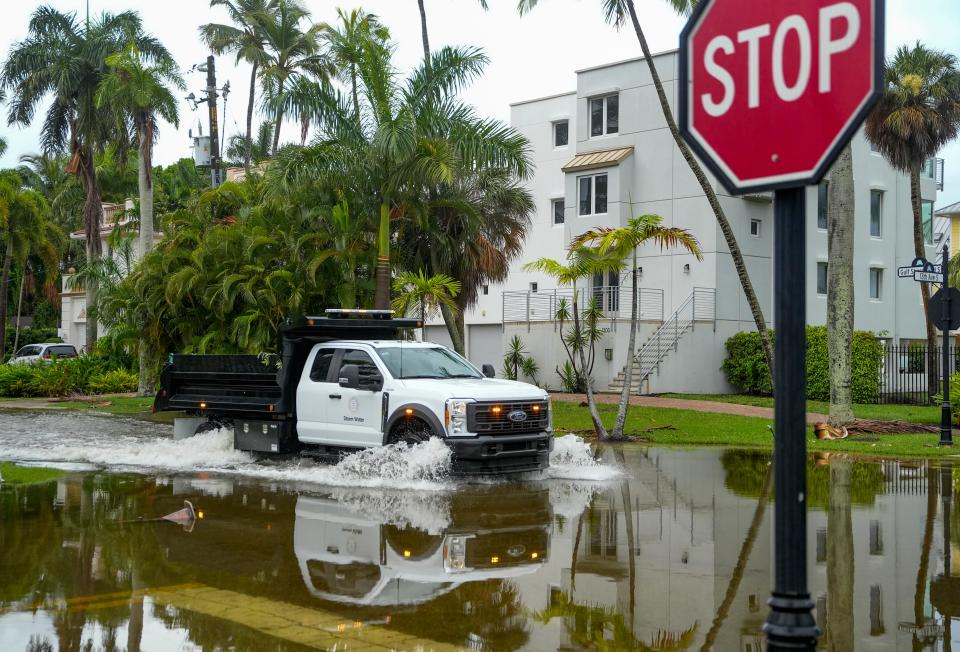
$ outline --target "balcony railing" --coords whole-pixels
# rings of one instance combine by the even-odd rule
[[[531,322],[554,321],[561,301],[565,298],[568,311],[572,317],[572,308],[573,288],[542,289],[537,292],[523,291],[503,291],[502,298],[503,322]],[[629,319],[631,310],[631,286],[589,286],[585,288],[578,288],[578,308],[581,313],[588,307],[591,299],[596,299],[599,308],[607,319]],[[663,322],[664,310],[663,306],[664,294],[662,289],[638,288],[639,320]]]

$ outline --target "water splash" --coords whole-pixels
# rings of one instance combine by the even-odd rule
[[[601,482],[609,481],[621,477],[622,471],[613,466],[601,462],[595,458],[591,445],[578,436],[574,435],[565,435],[556,439],[550,457],[550,466],[546,473],[549,478],[571,480],[583,480]]]

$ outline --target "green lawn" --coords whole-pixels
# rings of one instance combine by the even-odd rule
[[[772,425],[772,420],[768,419],[674,409],[632,406],[628,415],[626,432],[644,438],[653,444],[675,446],[714,446],[760,448],[772,448],[772,435],[768,427]],[[808,450],[813,451],[845,452],[880,456],[941,457],[960,453],[960,445],[955,449],[938,447],[938,434],[880,435],[870,438],[878,441],[857,441],[856,437],[846,440],[820,441],[813,438],[812,429],[808,429]],[[554,401],[554,426],[558,433],[593,430],[587,408],[570,401]],[[616,405],[600,405],[599,409],[605,423],[612,424],[616,413]],[[660,426],[671,426],[675,429],[641,432]]]
[[[57,479],[63,475],[63,471],[43,467],[19,466],[9,462],[2,462],[0,465],[0,473],[3,479],[3,484],[17,485],[42,483]]]
[[[31,409],[35,407],[41,409],[55,409],[79,411],[84,411],[88,410],[153,421],[161,423],[172,423],[176,413],[166,412],[152,414],[153,397],[104,396],[93,398],[89,400],[59,401],[54,402],[45,398],[24,399],[16,398],[6,398],[0,399],[0,408],[4,408],[4,403],[13,404],[15,408]],[[110,401],[110,405],[100,406],[96,404]]]
[[[940,408],[932,406],[898,405],[854,404],[854,413],[857,418],[880,420],[898,420],[920,423],[940,424]],[[765,407],[773,407],[773,397],[731,394],[727,395],[673,394],[663,394],[663,398],[673,398],[719,402]],[[829,403],[822,401],[811,401],[807,401],[807,411],[816,413],[827,414],[829,410]]]

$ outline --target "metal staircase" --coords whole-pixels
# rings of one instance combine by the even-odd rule
[[[670,353],[678,351],[678,344],[683,335],[694,328],[697,322],[714,322],[716,310],[716,290],[711,288],[695,288],[674,313],[643,343],[635,354],[630,392],[634,394],[640,393],[644,381],[653,373],[659,370],[659,365]],[[608,391],[621,392],[625,381],[625,367],[619,373],[610,385]]]

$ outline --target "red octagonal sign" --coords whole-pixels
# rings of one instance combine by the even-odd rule
[[[680,128],[686,140],[731,193],[799,186],[818,182],[845,144],[849,141],[879,96],[883,81],[883,0],[700,0],[680,38]]]

